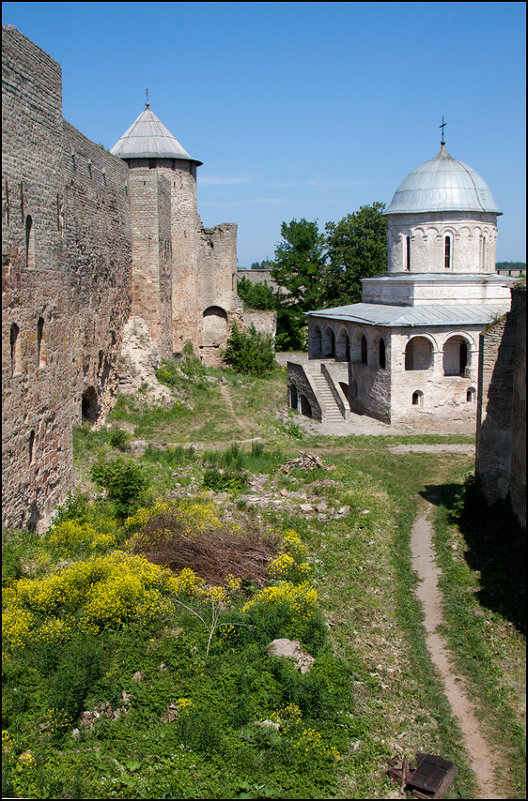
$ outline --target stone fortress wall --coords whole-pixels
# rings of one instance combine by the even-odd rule
[[[509,495],[512,507],[522,526],[526,527],[526,286],[519,286],[512,289],[512,306],[510,312],[481,334],[479,355],[480,367],[480,379],[477,404],[477,427],[476,472],[481,482],[483,491],[489,503],[504,500]]]
[[[118,384],[122,349],[132,320],[147,325],[158,358],[180,352],[188,339],[206,363],[218,363],[232,320],[243,320],[242,305],[236,294],[236,226],[228,223],[205,230],[196,209],[196,165],[168,160],[152,169],[147,160],[130,165],[93,143],[62,118],[62,69],[51,57],[12,26],[3,27],[3,318],[2,322],[3,440],[3,527],[44,527],[73,484],[72,423],[101,420],[112,405]]]

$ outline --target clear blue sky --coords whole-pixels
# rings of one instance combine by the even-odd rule
[[[477,170],[486,180],[504,217],[499,218],[498,260],[525,260],[525,4],[516,2],[424,3],[220,3],[83,3],[3,3],[3,23],[15,25],[63,66],[63,116],[92,140],[110,148],[144,108],[145,88],[149,88],[152,109],[191,155],[205,163],[198,171],[198,209],[206,226],[235,221],[239,227],[239,265],[246,266],[271,256],[280,237],[280,222],[304,217],[323,225],[378,199],[388,204],[397,186],[413,168],[435,156],[439,148],[441,116],[447,120],[446,136],[448,152]]]

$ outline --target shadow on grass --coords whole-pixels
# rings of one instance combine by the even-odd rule
[[[448,521],[457,525],[465,540],[467,550],[464,555],[467,563],[471,569],[480,573],[479,603],[500,614],[512,623],[521,633],[526,634],[526,533],[513,514],[508,498],[489,507],[475,478],[471,477],[463,484],[447,484],[439,486],[426,486],[426,490],[420,494],[435,505],[443,506],[447,511]]]

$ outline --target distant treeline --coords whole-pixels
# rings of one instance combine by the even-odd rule
[[[521,262],[505,261],[503,262],[496,262],[496,270],[517,270],[526,271],[526,262]]]

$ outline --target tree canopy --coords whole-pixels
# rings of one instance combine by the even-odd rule
[[[238,292],[248,306],[258,309],[276,309],[277,315],[276,350],[298,350],[306,347],[306,312],[314,310],[361,302],[361,278],[382,274],[387,270],[386,219],[382,213],[385,205],[376,201],[344,217],[340,222],[327,222],[322,233],[316,221],[308,221],[304,218],[281,223],[282,241],[277,244],[271,267],[271,277],[284,291],[275,293],[268,285],[254,285],[246,279],[240,279]]]
[[[386,237],[387,225],[386,218],[381,214],[386,204],[375,202],[373,204],[361,206],[359,210],[345,217],[337,223],[330,222],[326,224],[327,263],[325,273],[323,296],[325,308],[361,302],[361,278],[373,276],[386,272],[387,266],[387,254]]]

